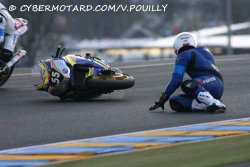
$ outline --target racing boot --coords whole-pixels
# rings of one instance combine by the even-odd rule
[[[196,100],[195,98],[192,102],[192,106],[190,107],[192,107],[192,111],[207,111],[207,108],[205,104]]]
[[[212,113],[224,113],[226,110],[226,106],[220,101],[214,98],[209,92],[205,91],[198,93],[197,101],[202,103],[205,104],[205,105],[207,112]]]

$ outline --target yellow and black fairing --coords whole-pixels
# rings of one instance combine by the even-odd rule
[[[46,91],[55,96],[64,97],[69,97],[73,96],[73,92],[70,89],[70,78],[66,78],[62,73],[55,65],[53,62],[53,59],[46,59],[48,60],[43,60],[38,62],[38,64],[42,70],[40,71],[43,71],[43,74],[41,74],[41,78],[43,79],[42,83],[35,87],[39,91]]]
[[[50,80],[50,74],[48,70],[48,66],[47,66],[46,62],[48,63],[52,61],[52,59],[48,59],[44,61],[44,60],[38,62],[38,64],[41,69],[40,75],[42,80],[42,83],[41,83],[37,85],[35,85],[37,90],[40,91],[48,91],[49,84]]]
[[[73,67],[76,63],[76,62],[75,58],[71,55],[67,55],[62,58],[69,64],[69,65]]]
[[[102,69],[110,69],[111,67],[105,61],[95,57],[91,57],[87,58],[80,55],[67,55],[62,58],[73,68],[75,64],[82,64],[83,66],[86,65],[86,67],[89,67],[89,72],[85,74],[85,78],[86,78],[93,75],[98,75]],[[90,65],[92,66],[89,66]]]
[[[100,74],[101,70],[103,69],[107,69],[111,68],[106,62],[98,58],[93,57],[87,58],[80,55],[67,55],[63,57],[63,58],[71,68],[73,72],[72,75],[77,71],[75,67],[73,66],[77,66],[86,67],[86,70],[81,71],[79,75],[82,75],[77,77],[82,81],[91,76]]]

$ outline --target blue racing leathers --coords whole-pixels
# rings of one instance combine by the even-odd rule
[[[182,110],[189,111],[193,109],[191,107],[193,99],[197,98],[197,95],[202,91],[207,91],[216,99],[220,99],[222,96],[224,87],[223,83],[223,79],[221,74],[214,60],[213,56],[210,51],[206,48],[202,47],[198,47],[196,48],[187,50],[183,52],[178,55],[176,61],[172,77],[165,90],[165,93],[168,99],[173,100],[180,105]],[[186,91],[181,89],[186,93],[178,96],[170,97],[175,91],[175,90],[181,86],[183,79],[185,73],[187,73],[193,82],[197,85],[194,89],[190,91],[190,90]]]

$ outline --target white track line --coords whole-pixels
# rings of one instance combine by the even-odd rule
[[[12,74],[11,77],[20,76],[30,76],[34,75],[36,75],[34,76],[39,75],[39,73],[22,73],[18,74]]]
[[[242,118],[232,119],[220,121],[215,121],[203,123],[194,124],[181,126],[173,127],[163,128],[150,130],[140,131],[125,133],[114,135],[110,135],[99,137],[90,138],[82,139],[73,140],[61,142],[51,143],[38,145],[32,146],[22,147],[10,149],[5,150],[1,150],[0,153],[1,154],[3,154],[10,151],[20,150],[27,149],[32,149],[40,147],[48,147],[57,144],[64,144],[76,142],[82,142],[84,140],[90,140],[101,139],[109,137],[116,137],[121,136],[134,134],[141,133],[156,131],[172,129],[173,128],[180,128],[194,126],[210,124],[219,122],[223,123],[223,122],[240,121],[249,120],[250,118],[250,117],[246,117],[248,118]],[[214,126],[219,126],[217,125],[216,125]]]
[[[138,65],[124,66],[118,67],[116,68],[123,69],[131,69],[138,68],[153,67],[164,66],[168,65],[172,65],[176,64],[173,62],[169,62],[171,63],[164,63],[148,64]],[[250,60],[250,58],[232,58],[228,59],[218,59],[215,61],[220,62],[236,61],[246,60]],[[39,73],[22,73],[18,74],[14,74],[12,75],[13,77],[18,76],[26,76],[39,75]]]

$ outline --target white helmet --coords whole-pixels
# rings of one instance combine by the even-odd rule
[[[175,53],[178,54],[179,50],[184,47],[190,46],[195,47],[197,47],[197,41],[195,37],[190,33],[188,32],[183,32],[179,34],[178,34],[175,39],[173,46]]]

